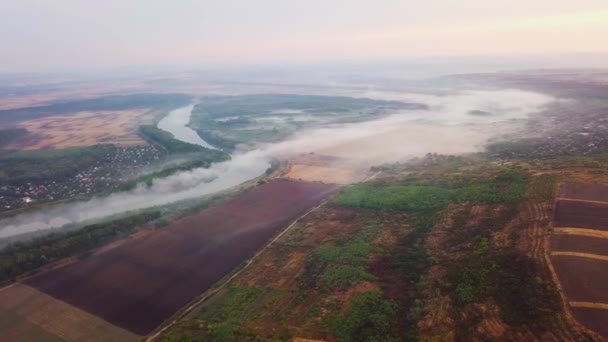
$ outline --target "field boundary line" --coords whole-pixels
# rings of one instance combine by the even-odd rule
[[[608,239],[608,231],[606,231],[591,229],[571,227],[558,227],[554,229],[554,234],[563,235],[572,235],[583,236]]]
[[[590,200],[581,199],[569,198],[557,198],[557,201],[579,202],[594,203],[599,204],[608,205],[608,202],[604,201]]]
[[[580,308],[588,308],[599,309],[608,310],[608,303],[594,302],[586,302],[574,301],[570,301],[569,304],[571,307]]]
[[[13,283],[6,286],[2,288],[0,288],[0,292],[7,290],[17,285],[19,283],[17,282],[13,282]]]
[[[608,256],[606,255],[602,255],[587,253],[576,252],[560,251],[553,251],[552,253],[551,251],[551,256],[571,256],[590,259],[608,261]]]
[[[332,198],[330,197],[308,211],[296,219],[280,233],[274,238],[263,248],[245,262],[245,265],[241,268],[229,278],[217,287],[213,289],[207,294],[203,293],[201,297],[197,299],[182,310],[179,313],[173,320],[151,336],[145,337],[145,341],[153,341],[159,337],[164,332],[173,326],[184,317],[191,312],[198,306],[210,297],[214,295],[224,288],[235,278],[244,272],[255,260],[259,255],[265,251],[274,243],[298,223],[299,221],[326,204]]]

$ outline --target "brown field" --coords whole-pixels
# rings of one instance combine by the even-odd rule
[[[573,307],[572,311],[576,319],[588,328],[598,333],[603,336],[608,336],[608,310],[602,309],[589,308],[577,307]]]
[[[550,257],[558,275],[561,285],[570,301],[595,302],[608,303],[608,261],[585,258],[573,256],[558,255]]]
[[[608,230],[608,204],[573,201],[568,201],[558,200],[555,210],[554,222],[554,226],[559,227],[569,227],[590,228],[604,230]]]
[[[553,221],[555,228],[553,233],[550,237],[551,251],[551,260],[573,316],[583,325],[605,337],[608,336],[608,311],[604,308],[608,301],[608,186],[597,184],[590,184],[599,181],[596,175],[588,177],[583,183],[566,183],[561,185],[558,192]],[[587,174],[580,171],[576,173],[578,179]]]
[[[308,153],[289,157],[289,164],[285,176],[290,179],[315,182],[316,181],[339,184],[350,184],[362,181],[368,177],[370,173],[368,167],[354,166],[345,159],[325,154]]]
[[[367,176],[367,171],[352,169],[348,168],[330,167],[311,165],[294,164],[289,166],[289,169],[286,176],[291,179],[307,181],[320,181],[329,183],[344,184],[350,184],[364,180]]]
[[[26,128],[29,134],[9,145],[5,148],[30,150],[39,149],[56,149],[79,146],[89,146],[99,143],[111,143],[123,146],[147,144],[137,133],[138,127],[137,118],[148,111],[145,109],[134,109],[136,110],[112,111],[80,112],[70,116],[55,116],[19,122],[16,126]]]
[[[560,187],[558,198],[577,199],[581,200],[590,201],[608,202],[608,186],[604,185],[596,184],[565,183],[564,183]]]
[[[84,340],[91,341],[137,341],[139,336],[112,325],[94,316],[71,305],[65,303],[23,284],[16,285],[0,290],[0,341],[80,341]]]
[[[577,235],[553,234],[551,237],[551,251],[566,251],[596,254],[608,256],[608,239]]]
[[[130,240],[116,247],[78,262],[53,271],[41,274],[26,281],[31,286],[138,334],[147,334],[180,309],[215,283],[266,244],[268,240],[282,228],[336,191],[338,186],[331,185],[283,180],[275,180],[253,189],[224,204],[178,220],[167,227],[140,238]]]

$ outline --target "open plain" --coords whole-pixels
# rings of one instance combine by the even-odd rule
[[[19,122],[17,126],[28,130],[29,134],[9,145],[5,148],[20,150],[49,149],[57,149],[80,146],[89,146],[101,143],[109,143],[121,146],[146,145],[146,142],[138,134],[137,118],[147,112],[145,109],[113,111],[80,112],[73,115],[47,117]]]

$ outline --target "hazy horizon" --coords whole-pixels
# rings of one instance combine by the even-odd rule
[[[126,3],[114,0],[90,3],[72,0],[64,0],[52,2],[27,0],[7,3],[0,14],[0,44],[7,47],[0,57],[0,72],[41,71],[98,68],[170,66],[295,65],[301,64],[381,61],[418,60],[433,56],[437,59],[462,58],[496,60],[507,59],[535,61],[524,65],[544,65],[543,58],[552,66],[595,67],[607,66],[604,58],[608,51],[608,4],[604,1],[515,1],[500,3],[475,0],[458,1],[436,0],[419,3],[408,1],[383,1],[381,5],[364,0],[336,1],[290,1],[266,0],[253,2],[235,1],[182,1],[170,2],[137,0]]]

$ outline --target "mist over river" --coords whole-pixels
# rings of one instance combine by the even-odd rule
[[[150,186],[142,185],[132,191],[115,193],[104,197],[95,197],[89,200],[64,204],[19,215],[0,221],[0,239],[34,231],[58,228],[65,225],[100,219],[115,214],[167,204],[221,192],[262,175],[269,168],[271,158],[288,158],[296,154],[314,152],[336,156],[343,160],[367,167],[389,162],[401,161],[430,152],[449,154],[455,154],[482,151],[488,139],[509,132],[505,128],[514,129],[525,123],[529,115],[542,110],[556,99],[551,97],[529,92],[510,90],[482,91],[463,91],[452,94],[439,96],[389,92],[370,92],[355,94],[351,96],[419,102],[429,104],[430,110],[397,111],[372,121],[332,125],[298,132],[288,140],[260,146],[254,150],[235,153],[231,160],[211,165],[208,169],[200,168],[178,173],[161,179],[155,179]],[[173,133],[177,139],[203,146],[210,147],[194,131],[186,126],[189,121],[192,105],[172,111],[160,121],[159,127]],[[482,117],[470,113],[484,112]]]

